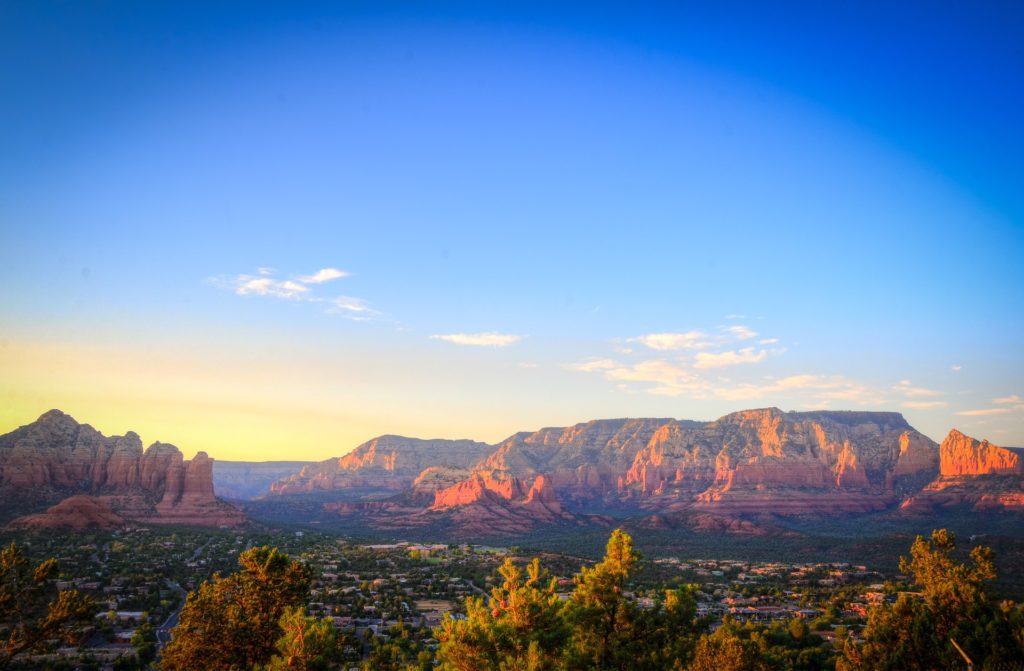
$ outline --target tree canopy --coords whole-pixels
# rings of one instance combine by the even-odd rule
[[[226,577],[217,575],[189,594],[177,625],[172,631],[172,640],[162,653],[161,668],[165,671],[185,671],[196,669],[211,671],[247,670],[269,662],[275,651],[275,644],[282,635],[281,619],[287,608],[302,607],[308,595],[310,584],[310,573],[307,567],[274,548],[264,547],[248,549],[238,557],[241,570]]]
[[[849,640],[837,665],[838,671],[873,670],[924,670],[963,667],[963,659],[953,644],[954,640],[968,654],[978,669],[994,668],[1005,662],[1024,659],[1024,616],[1019,606],[1005,602],[997,607],[987,594],[986,584],[996,576],[991,548],[975,546],[964,563],[956,558],[957,545],[954,534],[944,529],[934,530],[930,539],[918,536],[911,547],[909,557],[901,557],[900,570],[913,578],[920,592],[900,594],[895,604],[883,604],[870,611],[862,645]]]
[[[447,618],[438,630],[440,668],[455,671],[536,671],[584,669],[660,669],[683,668],[692,648],[695,628],[695,604],[691,590],[669,590],[653,608],[641,610],[627,593],[628,580],[640,555],[633,548],[632,538],[622,530],[614,530],[608,542],[604,559],[594,567],[584,567],[575,578],[575,593],[565,601],[560,598],[555,581],[540,567],[539,559],[533,559],[523,571],[508,558],[499,570],[504,582],[493,590],[490,599],[469,597],[465,619]]]
[[[0,551],[0,668],[6,668],[17,654],[46,651],[50,640],[73,641],[79,634],[83,625],[90,622],[97,608],[90,598],[74,590],[57,591],[53,584],[58,572],[58,562],[52,558],[34,566],[19,547],[13,543]]]

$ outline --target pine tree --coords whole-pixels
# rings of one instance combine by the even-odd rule
[[[995,606],[986,593],[985,584],[996,577],[991,548],[981,546],[974,547],[969,555],[970,563],[957,561],[955,536],[944,529],[934,530],[930,539],[918,536],[911,548],[910,557],[901,557],[899,570],[913,577],[921,594],[902,594],[895,604],[883,604],[870,611],[862,645],[847,641],[837,667],[840,671],[916,669],[955,668],[963,662],[951,641],[955,639],[981,669],[999,663],[1024,658],[1024,641],[1014,635],[1014,629],[1021,621],[1020,608],[1009,602]]]
[[[276,644],[277,653],[263,671],[282,671],[286,669],[294,669],[298,671],[326,671],[334,667],[338,656],[337,641],[337,633],[330,619],[305,616],[302,607],[287,608],[279,622],[282,633]]]
[[[558,668],[561,652],[568,635],[566,625],[561,616],[562,605],[556,593],[556,583],[541,567],[536,558],[527,567],[526,574],[508,558],[499,570],[504,582],[492,591],[490,602],[486,604],[482,597],[467,598],[467,616],[465,620],[456,620],[448,616],[436,633],[440,645],[438,653],[442,669],[454,671],[542,671]]]
[[[162,652],[161,667],[164,671],[190,671],[197,668],[212,671],[230,671],[234,669],[249,669],[268,662],[274,653],[276,642],[282,633],[280,619],[287,608],[301,606],[309,593],[310,570],[277,549],[264,546],[245,551],[239,557],[240,571],[225,577],[217,575],[189,594],[178,624],[172,631],[172,641]]]
[[[57,639],[71,642],[79,635],[82,626],[89,622],[97,609],[91,599],[74,590],[56,591],[52,584],[58,573],[58,565],[55,559],[49,559],[34,567],[20,548],[13,543],[0,551],[0,668],[6,668],[17,654],[46,651],[50,640]]]
[[[630,644],[636,636],[637,608],[634,602],[626,599],[624,592],[629,573],[640,556],[633,548],[632,538],[619,528],[612,532],[607,544],[605,559],[592,568],[583,567],[575,579],[576,590],[567,608],[567,617],[573,629],[568,658],[570,668],[606,670],[606,669],[635,669],[635,656]]]

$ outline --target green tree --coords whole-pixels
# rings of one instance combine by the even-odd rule
[[[754,645],[742,639],[734,623],[728,620],[712,634],[702,636],[697,644],[692,661],[688,667],[688,671],[762,671],[765,667]]]
[[[138,660],[140,664],[143,668],[155,659],[156,653],[156,646],[157,640],[155,630],[148,621],[144,621],[136,630],[133,635],[130,642],[135,649]]]
[[[96,609],[91,599],[74,590],[57,591],[52,584],[58,573],[58,565],[55,559],[48,559],[34,567],[19,547],[13,543],[0,551],[0,668],[6,668],[17,654],[46,651],[49,641],[57,639],[71,643],[79,636],[84,626],[91,621]]]
[[[952,638],[968,653],[979,668],[990,668],[1002,662],[1024,658],[1024,645],[1014,633],[1019,611],[1012,603],[994,605],[985,591],[985,584],[996,577],[991,548],[981,546],[974,547],[969,554],[969,562],[957,561],[955,536],[943,529],[933,531],[930,539],[918,536],[911,548],[910,557],[900,557],[900,570],[913,577],[921,594],[901,594],[895,604],[883,604],[870,611],[862,645],[847,639],[837,667],[840,671],[953,668],[962,665],[962,659],[951,643]]]
[[[225,577],[216,574],[188,596],[178,624],[172,631],[172,641],[162,652],[161,667],[165,671],[187,671],[195,669],[218,671],[246,670],[268,662],[274,653],[276,641],[283,635],[280,620],[286,609],[301,606],[308,595],[310,583],[310,570],[277,549],[264,546],[245,551],[239,557],[240,571]]]
[[[279,621],[282,633],[276,644],[277,653],[266,667],[264,671],[281,671],[285,669],[295,669],[299,671],[326,671],[334,666],[338,658],[337,633],[330,618],[305,617],[302,607],[287,608]]]
[[[466,600],[466,620],[457,620],[447,616],[435,635],[440,643],[438,654],[442,669],[454,671],[541,671],[558,668],[561,652],[568,635],[567,627],[561,616],[562,605],[556,593],[556,582],[541,567],[536,557],[528,566],[525,573],[507,558],[499,570],[504,582],[493,589],[489,605],[482,597],[471,597]]]
[[[568,606],[566,615],[573,629],[568,658],[570,668],[617,669],[633,669],[636,661],[634,646],[636,634],[637,608],[633,601],[626,599],[624,592],[628,575],[639,558],[628,533],[616,528],[609,539],[604,560],[591,568],[583,567],[575,578],[576,590]]]
[[[692,656],[699,631],[704,628],[704,623],[696,619],[695,586],[686,586],[681,589],[665,591],[664,600],[647,610],[638,610],[635,614],[632,639],[628,644],[634,658],[633,668],[639,671],[661,671],[665,669],[684,668]]]

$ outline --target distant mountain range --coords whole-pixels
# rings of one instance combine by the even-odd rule
[[[82,494],[100,505],[96,511],[79,497],[46,514],[14,521],[15,526],[59,524],[61,514],[95,517],[98,525],[118,519],[236,524],[242,514],[214,496],[214,490],[235,500],[260,499],[238,505],[282,519],[387,531],[438,529],[451,536],[518,534],[553,525],[573,527],[614,524],[623,519],[650,529],[752,534],[785,533],[772,522],[785,518],[852,516],[888,511],[899,516],[928,516],[954,509],[968,514],[997,510],[1024,513],[1024,451],[975,440],[953,429],[940,446],[910,426],[899,413],[834,411],[790,412],[769,408],[736,412],[711,422],[668,419],[612,419],[515,434],[495,445],[466,440],[424,440],[387,435],[370,440],[344,456],[319,462],[214,462],[202,454],[185,463],[176,447],[155,443],[144,454],[136,434],[107,438],[56,410],[0,439],[0,511],[9,519],[15,508],[43,507]]]
[[[218,495],[228,500],[243,501],[253,499],[269,493],[271,485],[278,480],[298,472],[305,467],[315,463],[310,461],[276,461],[252,462],[215,460],[213,466],[213,483]]]
[[[835,411],[787,412],[771,408],[735,412],[712,422],[666,419],[613,419],[516,434],[494,446],[467,441],[420,440],[387,435],[365,443],[343,457],[314,464],[271,485],[271,496],[287,501],[314,500],[321,521],[344,520],[381,529],[439,528],[468,535],[520,534],[547,524],[606,524],[627,517],[654,528],[686,527],[700,531],[768,533],[772,526],[750,522],[780,517],[853,515],[892,510],[910,516],[951,509],[1024,511],[1022,453],[968,437],[955,430],[939,445],[910,426],[900,413]]]

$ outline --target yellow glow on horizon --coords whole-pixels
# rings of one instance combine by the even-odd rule
[[[346,373],[314,361],[258,362],[232,352],[155,353],[151,350],[57,344],[7,342],[0,350],[0,368],[5,372],[0,387],[0,435],[30,422],[54,407],[110,436],[136,430],[146,446],[157,440],[177,445],[188,458],[201,449],[217,459],[249,461],[284,460],[319,460],[340,456],[366,440],[383,433],[402,433],[419,437],[465,437],[454,435],[437,435],[437,425],[420,419],[414,409],[403,409],[401,421],[356,382],[344,383]]]

